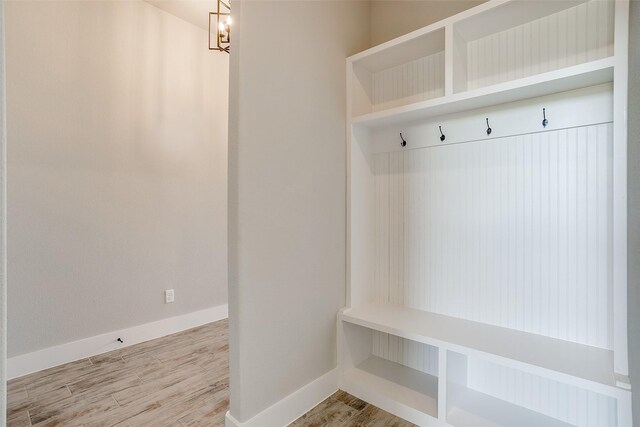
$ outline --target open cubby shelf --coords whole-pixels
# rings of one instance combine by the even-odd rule
[[[561,383],[551,379],[540,377],[525,370],[517,370],[452,351],[447,351],[447,400],[446,404],[447,422],[456,427],[564,427],[580,425],[609,426],[616,424],[616,399],[608,395]],[[509,389],[503,389],[487,384],[487,380],[492,381],[497,377],[507,377],[509,373],[523,379],[520,384],[512,384]],[[591,406],[582,411],[565,410],[572,399],[581,400]],[[546,414],[535,411],[540,407]]]
[[[626,122],[628,67],[628,0],[490,0],[478,6],[347,58],[348,188],[347,215],[347,305],[338,315],[340,388],[417,425],[467,427],[632,427],[631,389],[628,377],[627,321]]]
[[[542,426],[549,427],[574,427],[574,425],[553,418],[491,396],[466,388],[460,388],[451,391],[458,395],[456,402],[449,407],[447,417],[449,424],[456,427],[538,427]]]
[[[437,418],[437,377],[376,356],[371,356],[345,374],[345,382],[358,385],[369,390],[378,390],[381,394],[397,400],[403,404],[420,412]]]
[[[340,388],[385,410],[396,413],[400,412],[402,416],[419,425],[436,421],[438,417],[439,401],[438,395],[439,389],[438,371],[439,359],[438,349],[434,347],[354,324],[345,324],[341,326],[343,340]],[[412,349],[423,356],[409,360],[404,356],[411,354]],[[421,359],[428,359],[427,363],[422,363]]]

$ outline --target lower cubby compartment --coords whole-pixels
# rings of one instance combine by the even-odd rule
[[[345,322],[342,326],[343,330],[343,337],[341,349],[341,365],[342,371],[340,388],[355,396],[418,425],[436,425],[438,414],[438,348]]]
[[[447,423],[455,427],[583,427],[616,427],[616,401],[611,397],[493,363],[454,352],[447,351]]]
[[[519,427],[573,427],[574,425],[549,417],[480,392],[464,387],[454,387],[450,392],[455,398],[449,406],[447,420],[450,425],[458,427],[504,427],[508,426]]]

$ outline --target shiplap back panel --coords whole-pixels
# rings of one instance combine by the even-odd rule
[[[611,309],[612,299],[610,255],[612,123],[606,123],[503,138],[375,155],[375,254],[374,283],[378,300],[609,349],[611,348]]]
[[[560,12],[504,31],[471,41],[467,45],[467,69],[468,89],[473,89],[533,75],[612,56],[614,35],[614,2],[607,0],[592,0],[585,3]]]
[[[373,349],[372,354],[379,357],[396,362],[414,369],[436,376],[438,375],[438,348],[385,333],[377,331],[373,331]]]
[[[549,416],[579,427],[603,427],[616,425],[616,404],[614,399],[600,394],[506,367],[474,358],[468,360],[467,373],[467,386],[481,392]]]
[[[439,97],[444,95],[444,52],[440,52],[384,70],[372,74],[372,110],[376,111]]]

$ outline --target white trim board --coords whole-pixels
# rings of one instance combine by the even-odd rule
[[[288,425],[316,406],[332,394],[338,390],[338,383],[339,377],[337,368],[334,369],[302,387],[298,390],[276,403],[261,412],[245,422],[241,422],[235,419],[228,410],[226,414],[225,421],[225,427],[282,427]]]
[[[156,321],[71,342],[25,354],[8,358],[7,379],[12,379],[59,365],[154,339],[227,318],[228,314],[228,305],[224,304],[210,308]],[[119,337],[123,339],[124,344],[120,344],[115,340]]]

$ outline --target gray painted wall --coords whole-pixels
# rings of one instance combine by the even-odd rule
[[[640,426],[640,1],[634,0],[630,5],[629,77],[628,122],[628,262],[628,321],[630,374],[633,392],[634,426]]]
[[[226,212],[228,55],[207,50],[207,32],[142,1],[19,1],[5,2],[6,28],[8,135],[9,357],[67,342],[227,303]],[[163,290],[175,288],[176,302],[165,306]]]
[[[354,1],[242,1],[234,3],[234,36],[231,65],[229,175],[229,234],[231,338],[231,414],[242,422],[336,367],[336,313],[345,304],[345,208],[346,134],[345,57],[369,47],[369,3]]]

